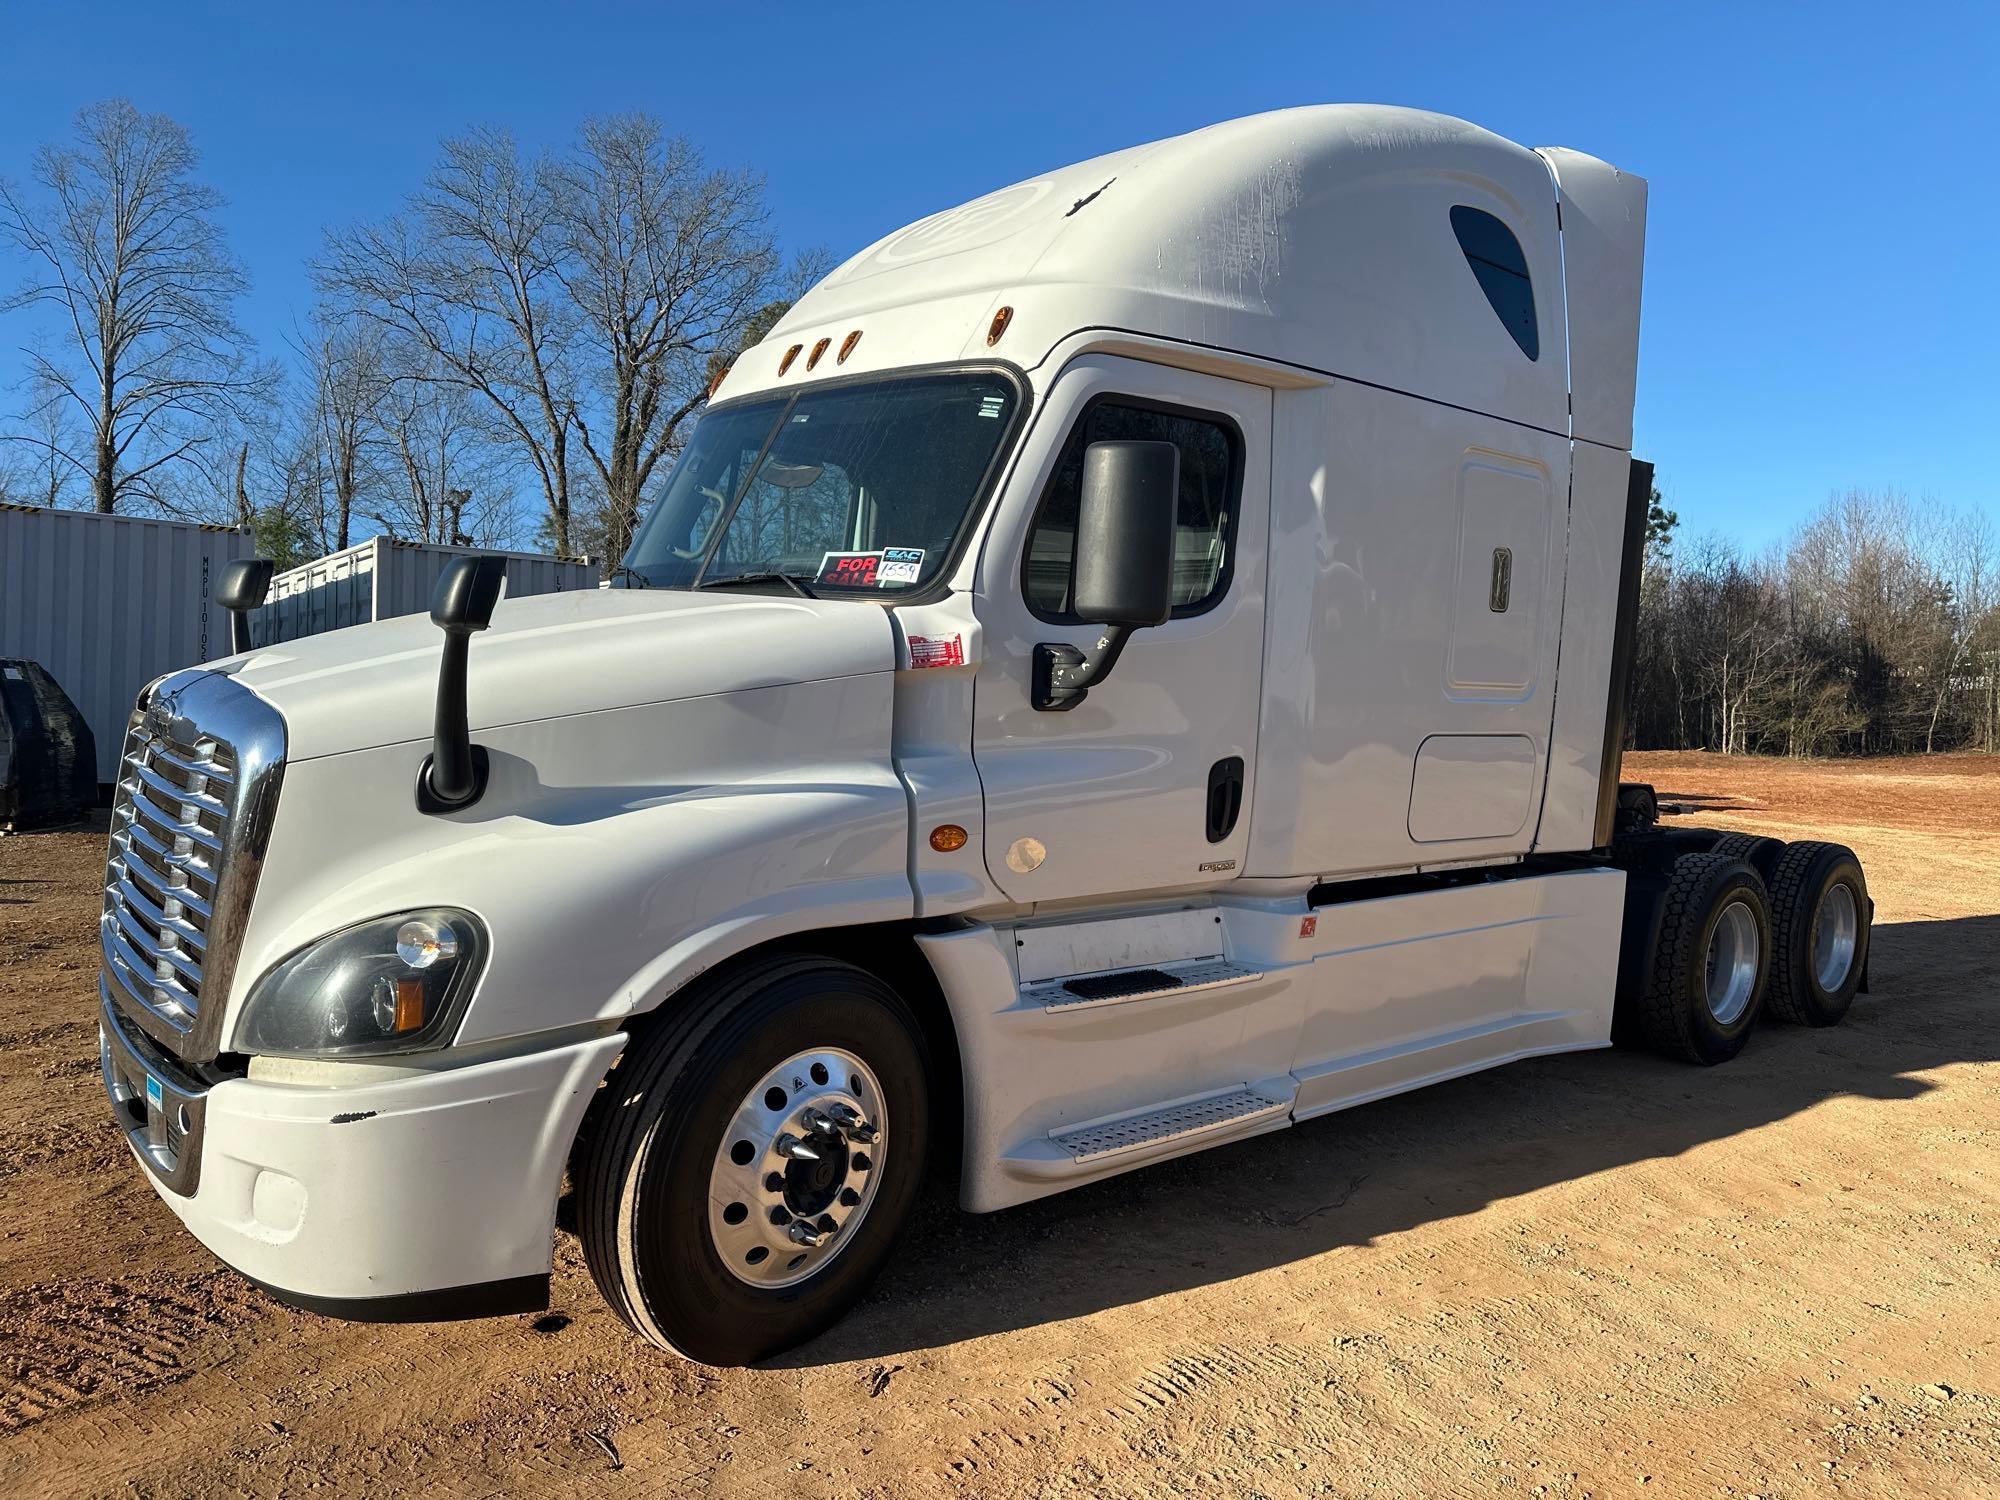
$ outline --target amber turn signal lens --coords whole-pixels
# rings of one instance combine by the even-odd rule
[[[953,852],[965,846],[969,836],[966,829],[959,825],[947,823],[934,828],[929,835],[929,842],[932,848],[939,852]]]
[[[399,1034],[420,1029],[424,1023],[425,995],[423,981],[415,978],[401,978],[396,981],[395,992],[394,1033]]]
[[[861,337],[861,331],[857,329],[850,332],[843,341],[837,356],[837,363],[844,363],[858,344]]]
[[[706,395],[712,398],[734,366],[726,366],[718,369],[712,378]]]
[[[815,367],[831,344],[830,338],[822,338],[816,342],[807,360],[806,368],[809,372]]]
[[[986,343],[988,347],[996,345],[1003,335],[1010,323],[1013,312],[1012,306],[1001,306],[993,316],[986,337]]]
[[[781,376],[787,373],[789,369],[803,349],[803,344],[794,344],[788,348],[781,360],[777,373]]]

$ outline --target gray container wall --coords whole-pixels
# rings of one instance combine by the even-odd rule
[[[252,640],[261,645],[428,610],[435,586],[446,565],[457,557],[490,551],[376,538],[275,576],[267,603],[251,616]],[[541,554],[499,552],[506,561],[505,599],[597,587],[598,565]]]
[[[94,513],[0,505],[0,656],[37,660],[54,676],[85,716],[96,740],[98,781],[114,781],[128,717],[140,687],[161,674],[231,654],[227,612],[212,603],[212,588],[223,563],[253,555],[252,537],[244,530]]]

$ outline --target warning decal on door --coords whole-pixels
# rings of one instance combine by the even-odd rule
[[[966,657],[962,634],[955,634],[950,637],[909,636],[908,640],[912,668],[956,667],[965,665]]]

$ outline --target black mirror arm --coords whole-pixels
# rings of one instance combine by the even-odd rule
[[[1109,677],[1135,627],[1123,624],[1108,625],[1091,652],[1063,643],[1041,643],[1036,646],[1033,661],[1033,708],[1042,711],[1067,711],[1083,701],[1089,688]]]
[[[488,762],[483,748],[472,744],[467,730],[467,682],[470,629],[447,629],[440,663],[434,725],[434,750],[424,763],[419,779],[419,807],[428,812],[447,811],[472,804],[484,790]]]
[[[504,580],[504,559],[488,555],[456,559],[445,571],[434,595],[430,617],[444,635],[435,701],[434,748],[418,770],[417,803],[420,811],[435,815],[467,807],[479,800],[487,785],[489,762],[487,751],[470,740],[467,701],[469,643],[472,634],[487,628]]]

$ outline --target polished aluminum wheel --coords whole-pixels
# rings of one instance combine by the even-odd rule
[[[1761,938],[1756,918],[1748,903],[1740,899],[1730,901],[1719,914],[1709,940],[1705,964],[1705,989],[1707,1006],[1717,1023],[1727,1026],[1742,1018],[1755,992],[1761,958]]]
[[[1826,889],[1812,919],[1811,938],[1813,970],[1820,989],[1829,994],[1837,993],[1848,978],[1855,960],[1859,928],[1857,906],[1852,888],[1844,883],[1836,883]]]
[[[763,1289],[789,1286],[819,1271],[847,1247],[876,1195],[888,1142],[883,1090],[874,1074],[859,1057],[837,1047],[800,1052],[771,1070],[745,1098],[731,1119],[715,1154],[708,1194],[708,1228],[722,1264],[740,1280]]]

